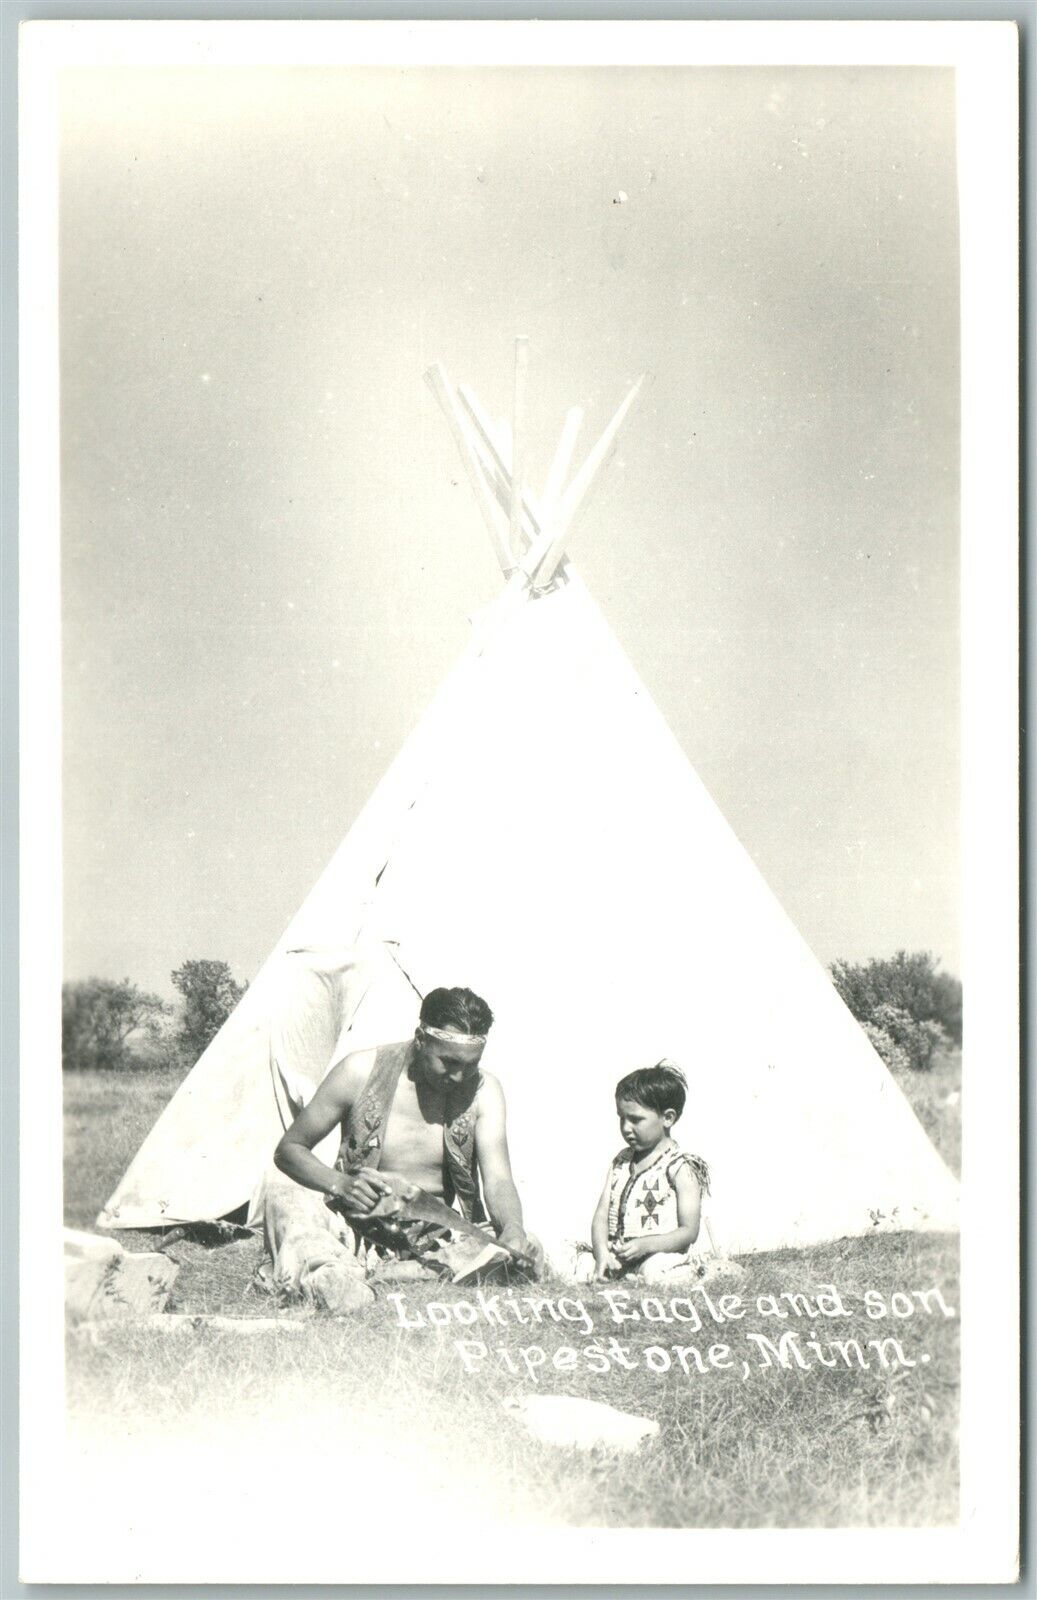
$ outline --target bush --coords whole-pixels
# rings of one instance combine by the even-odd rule
[[[127,978],[121,981],[91,978],[62,984],[62,1062],[64,1070],[117,1069],[135,1065],[135,1059],[129,1043],[135,1037],[154,1045],[160,1040],[164,1021],[171,1009],[160,997],[142,991]]]
[[[947,1035],[940,1025],[930,1020],[918,1022],[901,1008],[886,1004],[879,1006],[862,1024],[876,1051],[891,1069],[911,1068],[924,1071],[930,1069],[936,1049],[948,1042]]]
[[[937,1049],[951,1042],[961,1043],[962,991],[960,981],[937,970],[937,962],[929,952],[898,952],[892,959],[856,964],[836,960],[829,968],[838,993],[862,1026],[882,1059],[892,1068],[908,1067],[918,1070],[929,1070]]]
[[[946,973],[936,972],[934,976],[932,997],[933,1017],[943,1028],[951,1040],[960,1047],[962,1040],[962,1022],[963,1002],[962,985],[959,980]]]
[[[248,985],[236,983],[227,963],[221,960],[199,959],[186,962],[172,973],[171,981],[182,996],[179,1023],[175,1037],[176,1050],[184,1064],[194,1065],[235,1007]]]

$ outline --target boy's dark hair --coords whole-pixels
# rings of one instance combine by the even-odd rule
[[[461,987],[446,988],[440,987],[428,992],[422,1002],[419,1015],[421,1023],[433,1027],[454,1029],[475,1035],[485,1035],[494,1021],[490,1007],[481,997],[469,989]]]
[[[625,1076],[616,1086],[615,1098],[631,1100],[647,1107],[660,1115],[666,1110],[673,1110],[677,1120],[683,1112],[687,1097],[687,1085],[682,1073],[671,1063],[661,1062],[649,1068],[640,1069]]]

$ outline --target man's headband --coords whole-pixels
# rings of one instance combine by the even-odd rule
[[[472,1046],[486,1043],[487,1034],[473,1034],[450,1028],[438,1028],[422,1022],[418,1024],[422,1033],[428,1037],[442,1043]]]

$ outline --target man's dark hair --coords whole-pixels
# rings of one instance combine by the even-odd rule
[[[447,988],[440,987],[429,991],[424,998],[420,1010],[420,1022],[432,1027],[449,1028],[476,1035],[485,1035],[495,1019],[489,1005],[478,995],[469,989],[461,987]]]
[[[621,1099],[631,1100],[647,1107],[660,1115],[666,1110],[673,1110],[679,1119],[685,1107],[687,1095],[687,1085],[680,1071],[669,1063],[661,1062],[651,1067],[637,1070],[627,1075],[617,1084],[615,1094],[617,1102]]]

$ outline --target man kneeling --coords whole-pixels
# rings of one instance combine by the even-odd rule
[[[324,1196],[326,1205],[346,1224],[338,1232],[341,1257],[316,1263],[319,1272],[351,1275],[352,1293],[311,1295],[334,1309],[346,1309],[371,1297],[356,1284],[365,1274],[363,1259],[372,1246],[380,1252],[430,1260],[441,1257],[422,1224],[399,1221],[415,1188],[434,1202],[426,1210],[431,1218],[437,1201],[456,1207],[469,1224],[486,1221],[482,1197],[498,1244],[518,1263],[536,1269],[540,1251],[524,1234],[521,1205],[511,1171],[503,1091],[497,1079],[479,1067],[493,1017],[488,1004],[469,989],[430,990],[423,1002],[413,1039],[351,1054],[332,1069],[280,1140],[274,1155],[275,1166],[297,1183]],[[288,1261],[300,1250],[289,1229],[277,1224],[276,1202],[291,1211],[291,1199],[281,1190],[267,1198],[267,1232],[277,1281],[291,1280],[305,1295],[310,1262]],[[342,1131],[334,1169],[314,1155],[314,1147],[336,1127]]]

